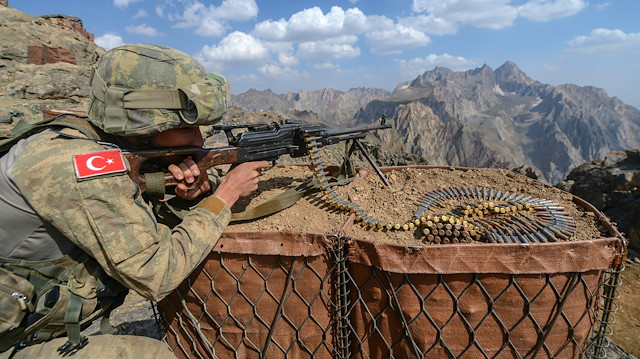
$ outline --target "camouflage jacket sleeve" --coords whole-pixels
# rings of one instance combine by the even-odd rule
[[[103,146],[88,140],[61,138],[52,133],[42,133],[19,156],[13,171],[13,177],[20,190],[30,204],[43,219],[56,227],[68,238],[96,259],[110,276],[147,298],[157,300],[161,299],[180,284],[210,252],[229,222],[230,210],[219,197],[210,196],[186,215],[181,223],[172,229],[157,222],[149,205],[143,200],[139,189],[126,173],[107,174],[78,181],[73,164],[73,155],[106,150]]]

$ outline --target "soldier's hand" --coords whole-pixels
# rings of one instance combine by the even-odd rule
[[[271,167],[269,161],[259,161],[257,162],[248,162],[240,164],[229,171],[225,176],[221,184],[219,185],[214,194],[223,199],[227,204],[227,206],[232,207],[239,198],[248,196],[258,188],[259,178],[261,170]]]
[[[169,165],[168,169],[175,179],[182,182],[175,186],[175,192],[178,197],[188,200],[193,200],[201,195],[210,191],[211,189],[206,172],[201,175],[199,168],[190,155],[181,162],[182,163]]]

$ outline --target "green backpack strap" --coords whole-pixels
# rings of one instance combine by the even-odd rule
[[[289,189],[277,196],[254,207],[241,212],[233,213],[231,217],[231,222],[235,222],[252,220],[266,216],[280,211],[292,206],[302,197],[321,191],[321,188],[315,177],[295,187]],[[354,179],[356,174],[354,166],[348,157],[345,158],[336,177],[329,177],[329,181],[334,185],[341,186],[348,184]]]
[[[87,120],[86,116],[73,113],[61,113],[59,115],[36,122],[32,122],[22,119],[14,126],[9,137],[0,138],[0,156],[4,155],[8,150],[20,140],[42,131],[48,128],[61,127],[67,127],[77,130],[90,139],[97,140],[101,137],[99,134]]]
[[[231,222],[245,221],[259,218],[278,212],[291,206],[297,202],[302,197],[319,191],[320,188],[315,178],[313,178],[293,188],[289,189],[277,196],[264,202],[257,206],[241,212],[233,213],[231,217]]]
[[[8,150],[20,140],[40,131],[47,127],[45,126],[54,120],[54,118],[48,119],[35,123],[30,123],[22,118],[11,131],[10,135],[8,137],[4,137],[0,139],[0,156],[4,155]]]

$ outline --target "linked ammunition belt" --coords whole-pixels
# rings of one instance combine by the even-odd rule
[[[424,241],[447,244],[452,243],[488,242],[493,243],[525,243],[548,242],[567,240],[576,233],[576,222],[558,202],[491,188],[454,187],[436,190],[427,194],[418,203],[418,209],[411,220],[401,223],[387,223],[368,214],[356,204],[340,197],[330,185],[322,160],[322,153],[314,136],[306,135],[305,142],[310,154],[311,169],[326,201],[333,207],[341,211],[355,214],[356,222],[366,228],[384,231],[404,231],[415,230],[422,234]]]

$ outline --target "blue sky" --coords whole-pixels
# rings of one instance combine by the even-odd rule
[[[141,42],[159,44],[179,49],[199,59],[208,69],[226,75],[231,85],[232,93],[239,94],[251,88],[260,90],[271,89],[277,93],[302,90],[314,90],[330,87],[343,91],[356,87],[375,87],[392,90],[401,82],[412,79],[438,65],[455,70],[472,69],[486,64],[495,69],[507,61],[513,61],[532,79],[555,85],[569,83],[599,87],[628,104],[640,109],[640,1],[630,0],[398,0],[393,1],[343,0],[316,1],[296,0],[261,1],[257,0],[119,0],[99,1],[73,0],[9,0],[9,6],[33,15],[60,13],[81,17],[86,29],[94,34],[97,43],[106,49],[122,44]]]

